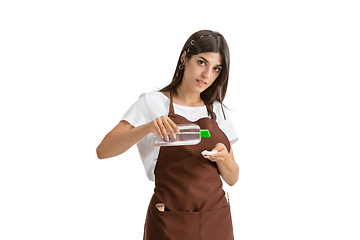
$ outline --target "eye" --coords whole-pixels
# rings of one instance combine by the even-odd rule
[[[205,62],[201,60],[198,61],[199,65],[203,65],[201,66],[205,65]]]
[[[214,68],[215,72],[219,73],[221,70],[221,68],[217,67]]]

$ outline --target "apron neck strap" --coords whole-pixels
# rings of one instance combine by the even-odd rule
[[[174,114],[173,100],[172,95],[174,90],[172,91],[170,91],[170,102],[169,111],[169,115],[172,114]]]
[[[202,98],[202,99],[204,102],[206,106],[208,113],[209,117],[210,115],[212,120],[213,119],[216,120],[216,116],[214,112],[213,111],[213,105],[209,105],[207,101],[206,100]],[[174,114],[173,97],[172,98],[173,94],[173,93],[176,90],[170,91],[170,98],[169,115],[171,114]]]

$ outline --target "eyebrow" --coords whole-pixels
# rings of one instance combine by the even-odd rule
[[[202,59],[207,63],[209,63],[209,61],[205,58],[201,56],[199,57]],[[221,63],[220,65],[216,65],[219,67],[222,67]]]

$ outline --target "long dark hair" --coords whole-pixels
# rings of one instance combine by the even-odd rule
[[[230,55],[228,45],[224,37],[220,33],[208,30],[202,30],[195,33],[189,37],[181,51],[180,55],[174,75],[171,83],[159,91],[164,92],[168,92],[176,90],[181,84],[184,72],[183,62],[186,58],[189,59],[193,56],[199,54],[199,53],[210,52],[220,53],[222,57],[222,69],[219,75],[216,79],[211,86],[201,93],[201,98],[206,101],[210,104],[213,104],[215,100],[219,101],[223,107],[223,101],[225,97],[227,89],[229,75],[230,59]],[[186,53],[185,56],[182,54]]]

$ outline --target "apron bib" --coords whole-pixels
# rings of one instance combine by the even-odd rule
[[[222,188],[222,182],[216,164],[204,158],[200,153],[204,150],[210,150],[214,148],[217,143],[223,143],[230,152],[230,143],[226,136],[217,125],[215,113],[212,110],[212,105],[209,105],[205,102],[208,112],[211,118],[201,118],[195,122],[191,122],[185,118],[174,113],[172,95],[170,92],[170,97],[169,118],[177,124],[195,123],[202,129],[209,129],[211,137],[207,139],[202,139],[200,143],[196,145],[180,146],[171,146],[161,147],[155,169],[155,185],[154,194],[150,202],[146,218],[144,236],[144,240],[230,240],[234,240],[230,207],[225,197],[225,193]],[[161,212],[154,206],[158,203],[165,203],[165,211]]]

